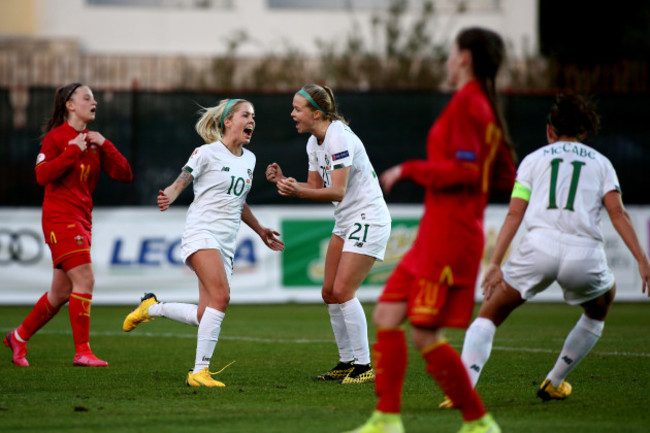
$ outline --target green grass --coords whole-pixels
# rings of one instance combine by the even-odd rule
[[[326,309],[320,305],[282,305],[234,305],[229,308],[212,364],[213,371],[233,360],[237,361],[217,377],[228,385],[222,389],[188,388],[184,383],[187,370],[193,366],[196,329],[163,319],[154,320],[125,335],[120,326],[130,307],[93,306],[91,341],[95,354],[111,363],[108,369],[72,368],[73,344],[65,308],[29,342],[29,369],[11,365],[9,350],[0,347],[0,432],[209,432],[232,433],[273,432],[338,432],[358,426],[370,415],[376,402],[373,385],[350,386],[311,382],[311,377],[333,366],[337,358]],[[560,304],[530,304],[519,308],[497,332],[493,351],[477,389],[505,432],[647,432],[650,419],[647,403],[650,392],[650,304],[619,304],[614,305],[602,337],[592,352],[569,377],[575,391],[568,400],[544,403],[535,397],[535,390],[555,361],[564,338],[579,316],[581,309]],[[443,395],[425,372],[423,360],[410,345],[410,362],[404,389],[403,418],[407,432],[457,432],[461,419],[459,412],[435,410]],[[29,311],[29,307],[0,307],[0,331],[4,334],[17,325]],[[463,332],[450,331],[447,336],[457,349],[462,345]],[[374,306],[366,305],[369,315]]]

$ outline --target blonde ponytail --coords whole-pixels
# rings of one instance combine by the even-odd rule
[[[202,115],[195,125],[195,130],[202,138],[206,144],[215,142],[221,140],[225,131],[224,119],[230,119],[235,111],[236,106],[243,102],[249,102],[243,99],[225,99],[220,101],[217,106],[208,108],[202,107],[199,113]]]

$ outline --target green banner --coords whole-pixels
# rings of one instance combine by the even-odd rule
[[[282,258],[282,283],[284,287],[320,287],[324,279],[324,270],[326,253],[334,223],[331,219],[306,219],[283,219],[282,224],[282,230],[285,247]],[[377,286],[383,285],[399,261],[410,247],[417,233],[419,219],[397,219],[392,222],[391,234],[383,263],[377,261],[363,284]]]

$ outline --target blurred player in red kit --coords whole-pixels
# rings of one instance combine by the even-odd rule
[[[496,96],[495,79],[504,57],[504,45],[500,36],[486,29],[468,28],[459,33],[451,49],[447,64],[448,82],[456,91],[449,103],[428,132],[426,160],[410,160],[389,169],[381,175],[380,180],[387,194],[398,180],[410,180],[425,187],[425,208],[416,239],[387,282],[374,313],[373,320],[377,330],[377,340],[373,348],[376,373],[375,389],[379,399],[374,414],[355,433],[398,433],[404,431],[401,416],[401,396],[407,365],[407,345],[403,323],[408,319],[411,325],[413,341],[425,360],[427,371],[462,413],[464,422],[459,433],[499,433],[500,428],[485,408],[479,396],[472,387],[460,357],[443,336],[444,327],[467,328],[473,311],[476,282],[484,245],[483,214],[491,190],[511,191],[515,179],[514,154]]]
[[[75,346],[74,366],[106,367],[109,363],[95,357],[89,345],[90,310],[94,283],[94,276],[90,253],[93,203],[92,198],[101,170],[119,182],[127,183],[132,181],[133,175],[129,163],[113,144],[98,132],[88,130],[86,125],[95,119],[97,103],[90,88],[80,83],[72,83],[57,89],[52,116],[44,127],[44,136],[41,149],[36,161],[36,178],[38,183],[45,187],[42,217],[42,224],[45,240],[51,251],[53,262],[53,276],[51,289],[41,297],[20,326],[6,335],[3,343],[13,351],[13,363],[18,366],[28,367],[26,342],[58,312],[62,305],[69,301],[69,312]]]

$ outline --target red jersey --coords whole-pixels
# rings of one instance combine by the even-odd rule
[[[436,281],[445,280],[450,286],[457,285],[475,284],[484,245],[483,217],[489,194],[490,188],[509,189],[513,186],[516,172],[511,155],[502,138],[502,132],[489,102],[478,81],[473,80],[455,93],[450,102],[430,129],[427,139],[427,160],[408,160],[402,164],[402,177],[425,187],[424,214],[419,226],[417,237],[411,249],[403,259],[402,264],[413,274]]]
[[[92,224],[93,194],[101,171],[105,171],[113,179],[126,183],[132,181],[133,175],[129,163],[108,139],[100,146],[88,142],[86,150],[82,151],[77,145],[68,145],[69,141],[75,138],[80,132],[87,133],[87,129],[78,132],[65,121],[63,124],[49,131],[43,140],[41,150],[38,156],[35,169],[37,182],[45,188],[43,204],[42,222],[46,242],[51,243],[51,232],[56,228],[72,224],[79,225],[90,234]]]

